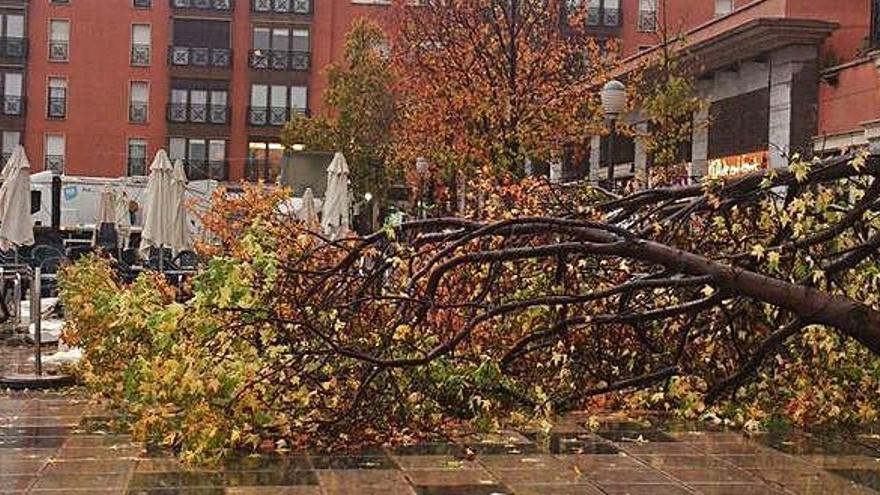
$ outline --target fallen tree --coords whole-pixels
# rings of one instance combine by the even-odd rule
[[[535,181],[475,184],[474,214],[467,218],[437,218],[407,223],[361,238],[331,240],[276,211],[277,197],[265,198],[255,189],[232,201],[219,202],[205,221],[213,240],[204,249],[215,257],[193,285],[192,297],[184,306],[151,294],[145,307],[146,288],[160,282],[142,282],[125,292],[94,265],[78,265],[64,276],[65,298],[71,313],[70,340],[86,348],[86,379],[131,412],[142,437],[182,446],[197,454],[273,438],[295,443],[402,441],[464,425],[490,427],[590,406],[601,396],[606,404],[671,407],[690,415],[738,410],[739,403],[727,400],[745,386],[742,402],[768,414],[828,414],[819,419],[872,420],[880,403],[880,309],[880,160],[852,155],[688,186],[652,189],[613,199],[588,187],[560,189]],[[829,394],[820,403],[803,403],[813,379]]]

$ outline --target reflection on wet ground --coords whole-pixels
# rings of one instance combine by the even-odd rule
[[[75,393],[9,393],[0,395],[0,493],[157,495],[162,494],[307,494],[320,495],[353,494],[411,495],[594,494],[817,494],[880,493],[880,449],[856,436],[845,438],[791,431],[770,432],[749,437],[697,423],[653,422],[601,422],[596,429],[586,428],[586,415],[572,415],[546,433],[506,431],[453,444],[439,443],[371,450],[359,455],[326,455],[318,453],[298,453],[285,456],[255,456],[234,458],[213,469],[189,469],[162,452],[148,451],[125,436],[107,433],[105,412]]]
[[[509,431],[465,440],[458,444],[438,443],[369,450],[360,455],[326,455],[318,453],[232,458],[214,469],[188,469],[163,452],[148,451],[125,436],[108,433],[106,411],[90,403],[79,393],[0,393],[0,493],[60,494],[179,495],[197,494],[252,495],[265,494],[356,495],[499,495],[692,494],[725,495],[880,493],[880,440],[872,435],[811,434],[794,430],[775,431],[749,436],[703,424],[672,421],[651,417],[641,420],[608,420],[593,424],[588,414],[573,414],[557,423],[549,432]],[[30,351],[0,347],[0,363],[18,362],[18,372],[28,366],[21,358]]]

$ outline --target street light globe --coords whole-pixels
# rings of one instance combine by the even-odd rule
[[[418,157],[416,160],[416,169],[419,175],[425,175],[428,171],[429,165],[427,160],[423,157]]]
[[[624,111],[626,103],[626,88],[624,84],[617,80],[611,80],[604,85],[601,91],[601,102],[603,113],[610,118],[615,118]]]
[[[364,194],[364,198],[366,202],[370,202],[373,198],[373,195],[369,192],[368,192]]]

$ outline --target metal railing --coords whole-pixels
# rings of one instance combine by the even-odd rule
[[[172,8],[183,9],[190,9],[208,11],[213,11],[228,12],[233,10],[234,6],[233,0],[170,0],[171,6]]]
[[[147,162],[146,157],[129,157],[127,163],[127,176],[143,176],[147,175]]]
[[[282,126],[290,120],[294,115],[308,115],[308,109],[283,107],[261,107],[248,107],[248,123],[253,126]]]
[[[224,181],[228,179],[228,162],[224,160],[223,161],[194,159],[183,160],[185,170],[188,180],[192,181],[201,180],[213,180]]]
[[[10,116],[20,116],[24,115],[25,111],[24,98],[20,96],[0,95],[0,102],[3,102],[0,106],[0,111],[2,111],[3,115]]]
[[[170,103],[167,109],[167,121],[175,123],[197,123],[228,124],[229,107],[225,105],[191,104],[182,103]]]
[[[598,26],[617,27],[621,25],[622,16],[622,12],[620,8],[609,8],[604,6],[598,7],[588,7],[586,10],[586,24],[590,26]]]
[[[27,55],[27,40],[23,38],[13,37],[0,37],[0,56],[12,59],[25,59]]]
[[[69,58],[69,41],[49,41],[49,60],[56,61],[67,61]]]
[[[278,173],[276,169],[270,166],[270,160],[250,158],[246,161],[244,175],[246,180],[250,182],[255,182],[262,180],[268,183],[272,183],[277,179]]]
[[[50,118],[62,118],[66,117],[67,104],[67,100],[66,96],[64,97],[48,97],[47,116]]]
[[[60,174],[64,172],[65,157],[62,155],[53,155],[47,154],[45,157],[45,169],[52,172]]]
[[[144,102],[130,102],[129,107],[129,121],[135,123],[143,123],[147,122],[148,118],[148,103]]]
[[[149,66],[151,63],[151,46],[148,44],[132,44],[131,51],[131,65],[138,66]]]
[[[288,13],[304,15],[312,14],[313,9],[311,0],[252,0],[251,7],[252,12],[259,13]]]
[[[285,71],[305,71],[309,70],[311,63],[311,57],[309,52],[301,51],[274,50],[268,49],[254,49],[249,51],[249,63],[250,67],[255,69]]]
[[[638,27],[640,31],[648,32],[652,32],[656,31],[657,27],[657,10],[639,10],[639,18]]]
[[[171,46],[169,50],[169,65],[174,66],[207,67],[214,68],[230,68],[232,59],[231,53],[231,49],[227,48],[193,47],[175,46]]]

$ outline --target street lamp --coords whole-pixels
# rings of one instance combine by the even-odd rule
[[[426,186],[428,182],[427,174],[429,173],[429,162],[423,157],[418,157],[416,160],[416,170],[419,177],[418,181],[419,183],[418,201],[417,206],[419,218],[427,218],[426,205]]]
[[[624,84],[617,80],[610,80],[603,87],[600,93],[602,109],[605,116],[609,121],[610,125],[608,156],[608,180],[612,190],[614,187],[614,159],[616,135],[616,122],[620,115],[624,112],[626,103],[626,88]]]

